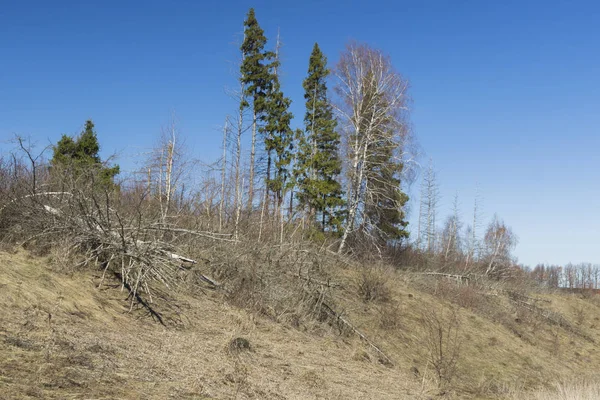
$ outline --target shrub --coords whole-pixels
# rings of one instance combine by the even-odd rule
[[[388,278],[388,272],[376,267],[364,267],[360,275],[357,284],[358,293],[361,299],[365,302],[387,302],[390,298],[390,290],[387,284]]]
[[[421,322],[425,331],[424,336],[425,345],[428,352],[428,363],[432,368],[436,376],[439,389],[446,389],[454,378],[457,372],[457,364],[460,356],[461,340],[460,334],[461,324],[458,314],[454,309],[447,311],[431,309],[422,312],[421,318]]]

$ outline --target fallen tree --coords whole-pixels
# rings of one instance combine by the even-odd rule
[[[179,236],[191,235],[213,241],[218,240],[231,241],[229,235],[156,224],[154,218],[145,211],[142,202],[134,210],[127,210],[120,206],[118,198],[111,193],[84,186],[78,189],[73,184],[71,191],[52,191],[33,193],[8,200],[0,209],[0,219],[4,218],[9,220],[3,236],[20,239],[17,243],[43,242],[53,246],[59,238],[68,246],[61,251],[77,254],[81,259],[79,266],[93,263],[104,268],[99,286],[101,286],[108,271],[121,279],[122,289],[129,290],[130,310],[136,302],[149,309],[152,315],[162,322],[159,316],[149,305],[153,302],[151,286],[156,281],[168,288],[178,284],[178,271],[198,264],[197,260],[180,252],[176,245]],[[220,284],[210,276],[200,273],[201,280],[216,289]],[[142,300],[141,293],[148,296],[148,300]]]

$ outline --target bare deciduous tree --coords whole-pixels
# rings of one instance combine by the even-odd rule
[[[440,197],[438,183],[432,160],[430,160],[429,166],[423,178],[421,186],[421,196],[419,222],[419,233],[418,242],[420,246],[425,246],[425,251],[432,255],[436,250],[436,237],[437,233],[436,224],[437,213]]]
[[[245,85],[242,81],[242,74],[240,70],[240,66],[243,61],[243,52],[241,52],[239,61],[234,69],[239,86],[237,89],[227,89],[226,91],[229,96],[236,101],[238,106],[235,121],[235,126],[233,127],[235,134],[235,141],[232,149],[233,157],[234,195],[233,194],[234,232],[234,238],[238,238],[243,198],[244,176],[242,169],[242,137],[249,128],[245,122],[247,114],[246,98],[244,92]]]
[[[446,221],[442,234],[443,243],[445,248],[444,251],[444,263],[446,264],[456,261],[459,255],[461,247],[461,243],[460,232],[462,224],[459,213],[459,209],[458,194],[456,194],[453,203],[453,211]]]
[[[514,261],[511,252],[517,244],[517,237],[508,226],[495,215],[492,221],[488,227],[484,238],[487,266],[485,273],[487,275],[502,275],[505,269],[511,266]]]
[[[430,309],[423,312],[421,321],[425,330],[424,335],[425,345],[428,351],[428,363],[433,369],[436,375],[438,386],[441,389],[445,389],[457,375],[457,366],[460,356],[462,340],[461,335],[461,322],[460,317],[456,310],[452,309],[447,311],[440,309]]]
[[[479,188],[476,191],[474,202],[472,226],[467,227],[467,231],[465,236],[467,241],[466,257],[465,264],[465,269],[469,268],[470,263],[474,261],[478,251],[479,245],[477,238],[477,230],[479,227],[481,216],[480,218],[481,208],[481,202],[479,194]]]
[[[350,164],[346,166],[348,181],[348,214],[338,252],[342,252],[346,244],[349,234],[364,222],[364,211],[368,199],[388,195],[389,191],[384,189],[376,195],[370,185],[368,173],[374,169],[373,163],[380,162],[375,156],[378,150],[389,151],[394,161],[400,163],[405,162],[405,145],[409,138],[409,131],[406,126],[405,118],[408,100],[407,91],[409,83],[395,71],[389,58],[380,51],[361,44],[350,43],[342,55],[334,73],[337,80],[336,89],[338,100],[334,107],[338,114]]]
[[[30,138],[26,141],[23,137],[16,135],[15,140],[18,144],[20,151],[26,155],[30,163],[31,167],[31,190],[34,195],[37,191],[38,181],[38,171],[39,165],[43,162],[43,158],[45,153],[50,147],[50,145],[46,146],[40,151],[36,154],[34,154],[35,145],[31,143]]]

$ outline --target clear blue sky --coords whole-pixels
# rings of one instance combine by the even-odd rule
[[[224,88],[236,86],[231,69],[246,12],[251,5],[272,43],[279,27],[283,42],[283,91],[294,100],[295,125],[300,126],[303,109],[301,84],[314,41],[319,43],[333,65],[348,39],[363,41],[389,53],[397,69],[410,80],[413,102],[412,125],[424,153],[423,164],[431,156],[435,162],[443,197],[441,214],[447,213],[454,193],[458,192],[467,219],[478,182],[487,220],[495,212],[511,226],[520,238],[516,253],[523,263],[583,261],[600,262],[600,131],[600,4],[594,1],[342,1],[215,1],[20,1],[4,2],[0,10],[0,143],[15,133],[33,136],[41,145],[58,139],[62,133],[77,134],[87,117],[94,119],[104,153],[119,152],[124,169],[133,168],[132,157],[151,146],[174,109],[192,155],[206,159],[217,159],[221,139],[218,130],[226,114],[236,111]]]

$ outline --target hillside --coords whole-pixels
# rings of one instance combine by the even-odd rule
[[[16,253],[0,252],[0,389],[0,399],[74,399],[78,398],[121,399],[429,399],[440,394],[431,356],[438,321],[450,339],[442,334],[444,356],[456,355],[456,370],[451,362],[444,366],[449,379],[440,392],[449,398],[514,398],[517,391],[537,389],[565,379],[586,376],[600,365],[596,343],[600,342],[600,301],[593,295],[544,293],[530,290],[508,291],[502,287],[465,285],[441,278],[375,267],[370,274],[346,267],[332,266],[329,272],[339,287],[330,292],[338,313],[386,355],[380,354],[346,325],[333,321],[290,323],[235,305],[219,291],[199,289],[192,295],[182,290],[170,298],[168,323],[164,327],[137,306],[131,310],[118,281],[106,279],[99,288],[102,272],[88,269],[68,274],[57,271],[56,260],[20,251]],[[376,282],[370,295],[365,297],[365,284]]]

